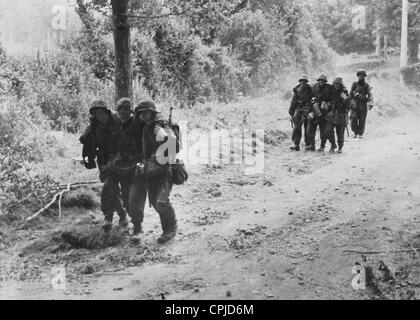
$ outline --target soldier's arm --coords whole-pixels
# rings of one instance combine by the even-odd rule
[[[291,105],[289,109],[289,114],[290,116],[294,116],[297,105],[297,96],[296,89],[294,89],[294,94],[292,100]]]
[[[79,140],[81,143],[82,144],[86,144],[88,140],[88,139],[92,134],[93,136],[94,130],[94,121],[91,117],[90,122],[90,123],[86,128],[83,134],[82,135]]]
[[[374,101],[373,96],[372,89],[368,84],[368,102],[372,105]]]
[[[351,98],[355,98],[356,88],[356,83],[353,83],[351,90],[350,95]]]

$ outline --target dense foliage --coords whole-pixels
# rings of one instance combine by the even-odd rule
[[[376,35],[388,37],[389,46],[398,48],[401,40],[401,30],[402,0],[379,1],[367,0],[338,0],[334,1],[326,0],[313,1],[314,12],[318,15],[317,24],[323,35],[328,41],[330,46],[339,53],[353,53],[351,52],[364,53],[374,51],[376,43]],[[414,63],[418,61],[418,50],[420,42],[420,0],[410,0],[409,15],[409,50],[410,62]],[[365,9],[364,20],[365,24],[364,28],[355,28],[353,22],[357,15],[357,7],[362,5]]]

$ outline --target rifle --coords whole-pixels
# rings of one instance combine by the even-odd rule
[[[179,153],[182,147],[181,142],[182,144],[181,131],[180,127],[178,124],[174,124],[173,121],[173,112],[174,108],[172,107],[170,107],[170,111],[169,115],[168,124],[169,127],[172,131],[175,136],[176,142],[176,153]]]
[[[173,112],[174,108],[172,107],[170,107],[170,113],[168,123],[171,128],[173,124]]]
[[[346,113],[346,128],[347,136],[350,137],[348,126],[349,119],[349,115],[350,114]]]

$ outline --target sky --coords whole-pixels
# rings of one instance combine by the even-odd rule
[[[81,23],[77,15],[72,7],[74,1],[70,0],[0,0],[0,43],[9,55],[31,55],[36,53],[38,49],[45,51],[54,48],[59,38],[64,36],[80,28]]]

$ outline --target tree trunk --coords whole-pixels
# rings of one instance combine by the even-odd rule
[[[415,64],[419,62],[419,51],[420,39],[420,35],[417,36],[409,42],[409,64]]]
[[[400,67],[403,68],[407,66],[408,60],[408,0],[402,0],[402,21],[401,42],[401,50],[400,63]]]
[[[131,58],[130,35],[130,27],[128,19],[128,8],[129,0],[111,0],[113,13],[114,33],[115,55],[115,82],[116,94],[115,99],[118,100],[122,98],[128,98],[132,99],[132,77]]]

